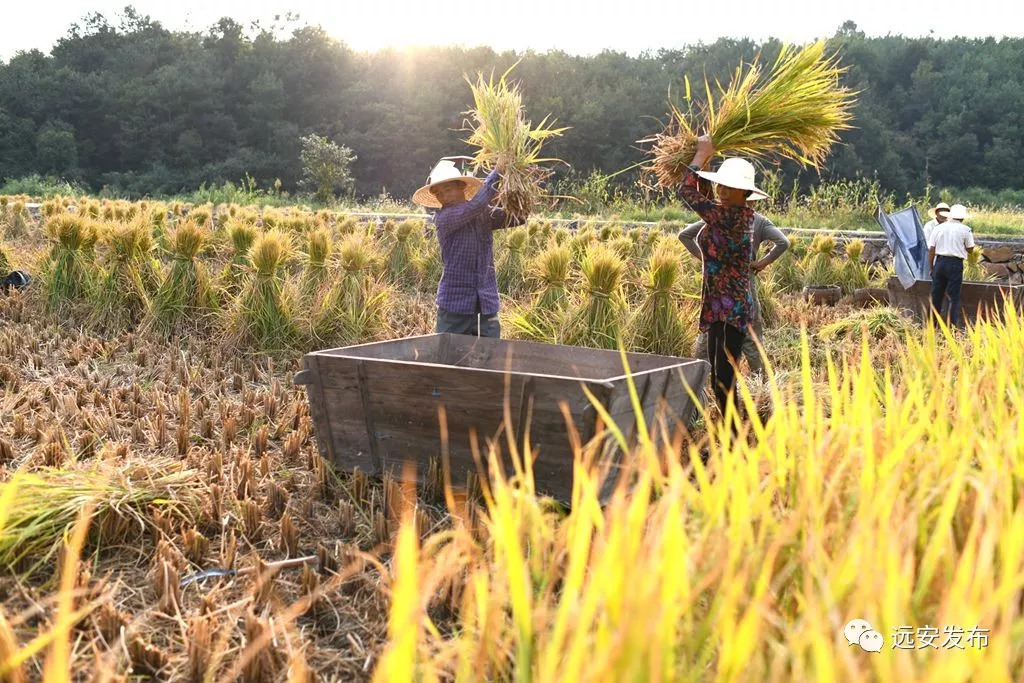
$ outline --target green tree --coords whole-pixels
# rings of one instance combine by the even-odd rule
[[[315,134],[299,138],[302,145],[301,156],[303,171],[303,179],[300,184],[302,188],[313,193],[316,200],[325,203],[331,200],[337,191],[350,192],[355,182],[351,172],[351,166],[356,158],[351,149]]]

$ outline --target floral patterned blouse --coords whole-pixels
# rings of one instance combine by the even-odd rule
[[[700,330],[705,333],[713,322],[725,322],[745,333],[753,312],[753,302],[750,291],[751,232],[747,229],[754,217],[754,210],[746,205],[738,207],[725,206],[705,195],[698,187],[698,175],[689,167],[685,172],[680,192],[683,200],[707,223],[696,238],[703,256],[703,277]]]

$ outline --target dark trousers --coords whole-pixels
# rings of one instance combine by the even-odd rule
[[[963,259],[950,256],[936,256],[932,273],[932,287],[931,291],[932,305],[935,315],[939,317],[942,313],[943,296],[948,296],[948,301],[947,323],[951,325],[959,325],[959,317],[960,299],[963,276]]]
[[[707,357],[711,367],[711,375],[712,385],[720,409],[724,415],[729,396],[733,393],[735,386],[735,363],[740,357],[745,336],[738,328],[723,322],[712,323],[707,333],[707,340],[708,346]]]
[[[500,328],[499,315],[495,313],[490,315],[481,313],[465,314],[453,313],[438,307],[436,329],[436,333],[449,333],[496,338],[500,338]]]

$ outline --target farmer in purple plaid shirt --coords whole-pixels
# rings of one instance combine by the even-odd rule
[[[493,230],[506,228],[523,223],[516,217],[510,218],[504,211],[490,205],[497,192],[498,174],[496,168],[482,181],[476,177],[462,175],[451,161],[441,161],[431,172],[427,184],[414,194],[413,201],[420,205],[439,209],[433,218],[442,258],[443,270],[436,301],[438,308],[436,331],[499,338],[500,334],[498,289],[493,259]]]

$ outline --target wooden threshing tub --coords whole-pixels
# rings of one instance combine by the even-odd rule
[[[975,321],[982,310],[990,317],[997,317],[1002,313],[1004,306],[1004,296],[1008,296],[1011,303],[1018,311],[1024,310],[1024,286],[1001,283],[964,281],[961,290],[961,322]],[[931,306],[931,280],[916,280],[909,289],[904,289],[898,278],[892,276],[888,281],[890,306],[910,311],[919,320],[925,320],[929,314]]]
[[[444,406],[449,437],[448,444],[452,481],[457,485],[465,481],[466,472],[477,471],[470,444],[473,430],[485,456],[487,439],[500,438],[503,452],[508,452],[504,431],[506,399],[517,443],[521,444],[527,427],[536,458],[533,467],[536,489],[564,501],[571,499],[573,459],[565,418],[559,404],[565,402],[574,426],[585,443],[600,427],[597,413],[582,389],[585,385],[605,407],[624,434],[632,434],[636,424],[620,353],[613,351],[448,334],[433,334],[308,353],[295,382],[306,386],[320,455],[343,471],[357,468],[376,477],[388,469],[401,477],[404,462],[414,463],[420,482],[427,476],[429,460],[441,454],[439,407]],[[627,357],[648,425],[653,425],[659,413],[671,426],[692,421],[697,407],[687,388],[700,398],[709,367],[706,361],[628,352]],[[623,454],[609,445],[605,450],[606,464],[613,468]],[[610,475],[606,493],[616,477]]]

